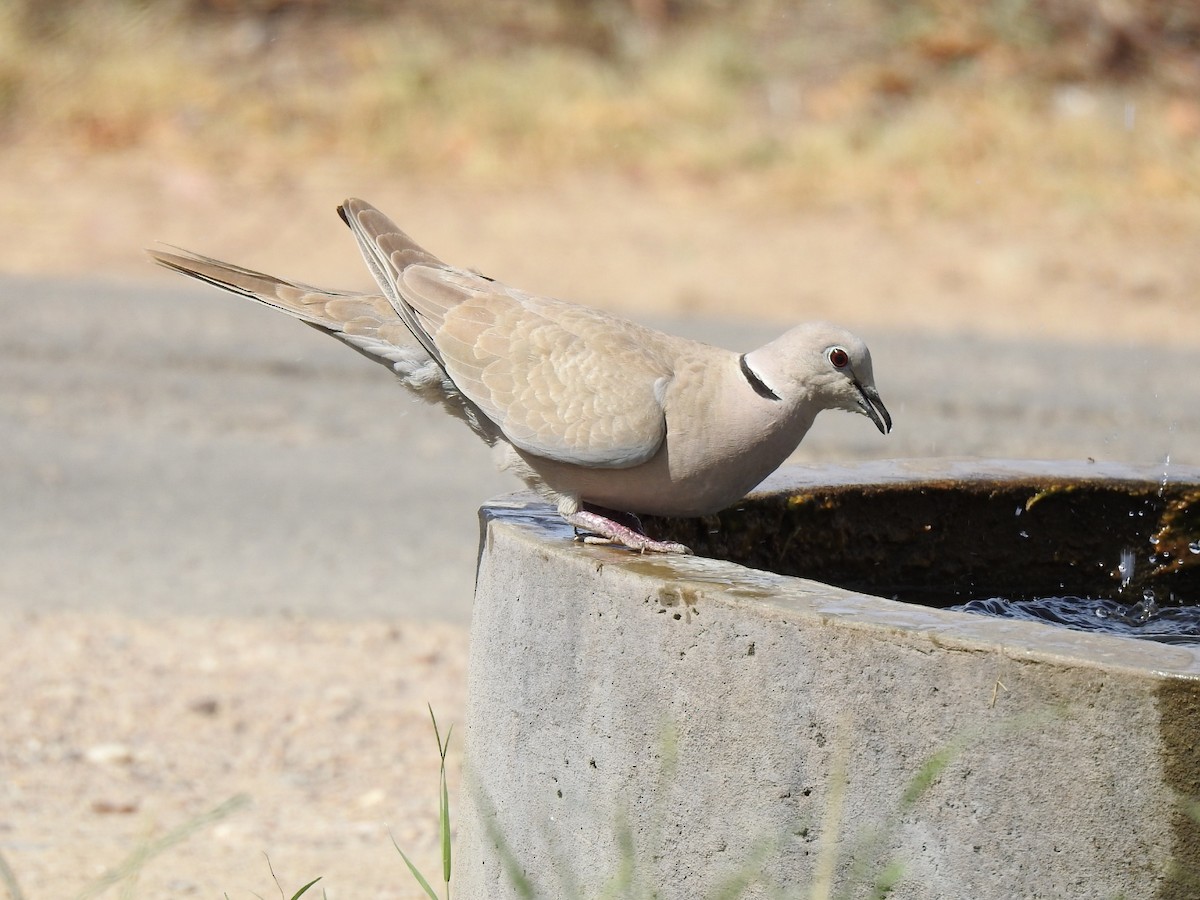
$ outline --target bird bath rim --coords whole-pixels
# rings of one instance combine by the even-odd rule
[[[814,849],[795,828],[832,819],[840,854],[886,833],[887,858],[906,864],[895,897],[1068,895],[1091,883],[1144,900],[1194,897],[1190,874],[1200,871],[1200,831],[1187,800],[1200,796],[1200,648],[1073,631],[1055,626],[919,606],[711,558],[645,555],[576,543],[547,506],[524,499],[484,508],[483,550],[472,622],[464,767],[478,773],[480,801],[462,814],[462,897],[518,897],[501,878],[506,854],[530,873],[557,872],[582,833],[588,837],[587,869],[571,873],[598,893],[628,857],[618,831],[630,824],[649,881],[674,899],[714,893],[773,835],[784,835],[764,869],[778,874],[780,892],[805,892],[814,880]],[[992,477],[1002,487],[1061,476],[1159,481],[1160,473],[1098,465],[939,460],[784,470],[764,487],[766,512],[750,519],[761,531],[789,509],[768,492],[831,480],[862,484],[871,472],[889,480]],[[1032,511],[1059,520],[1075,495],[1051,491]],[[911,804],[911,790],[937,760],[940,767]],[[663,778],[664,726],[669,727],[672,767]],[[811,490],[800,511],[814,509]],[[1001,490],[1005,510],[1013,491]]]
[[[1190,678],[1200,678],[1200,646],[1149,642],[1116,635],[1075,631],[1052,624],[990,617],[895,600],[806,578],[778,573],[706,556],[638,555],[625,550],[579,543],[551,507],[525,492],[494,500],[481,509],[486,541],[488,521],[511,523],[545,546],[546,552],[584,554],[598,567],[617,566],[658,582],[658,603],[680,615],[703,594],[721,593],[728,602],[754,604],[761,613],[802,624],[888,631],[896,638],[965,652],[1003,652],[1008,655]],[[1063,461],[966,459],[903,459],[823,466],[791,465],[781,468],[746,498],[747,504],[824,487],[959,485],[993,484],[1003,487],[1046,484],[1157,485],[1200,485],[1200,470],[1176,466],[1167,471],[1116,463]]]

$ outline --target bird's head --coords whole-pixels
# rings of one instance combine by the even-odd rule
[[[825,323],[809,323],[794,328],[776,340],[744,357],[744,363],[769,391],[785,401],[815,404],[817,409],[842,409],[863,414],[872,420],[884,435],[891,430],[892,420],[875,386],[870,351],[862,340],[845,329]]]

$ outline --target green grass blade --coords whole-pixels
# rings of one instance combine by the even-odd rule
[[[0,853],[0,881],[7,890],[11,900],[25,900],[24,895],[20,888],[14,872],[8,864],[5,858]]]
[[[302,887],[292,896],[291,900],[297,900],[318,882],[321,880],[320,875],[318,878],[314,879]]]
[[[904,863],[898,860],[893,860],[887,864],[881,872],[877,875],[871,895],[872,900],[884,900],[888,895],[904,877],[906,870]]]
[[[439,776],[439,824],[441,840],[441,850],[443,869],[443,880],[446,886],[446,900],[450,899],[450,883],[452,867],[452,851],[450,813],[445,763],[450,741],[453,731],[453,724],[448,730],[443,742],[432,706],[428,705],[437,744],[440,761]]]
[[[906,788],[901,799],[901,807],[906,808],[914,804],[921,795],[926,792],[943,772],[956,758],[963,749],[960,743],[956,742],[936,752],[925,762]]]
[[[415,865],[398,845],[395,840],[394,836],[389,834],[393,845],[404,861],[410,872],[428,897],[432,900],[439,900],[436,893]]]
[[[1195,823],[1200,824],[1200,802],[1192,798],[1187,798],[1182,801],[1182,808],[1186,815]]]
[[[638,895],[632,890],[635,874],[635,847],[633,833],[623,812],[619,812],[614,823],[614,831],[619,857],[616,871],[605,883],[596,900],[613,900]]]
[[[439,728],[431,704],[427,704],[435,734],[435,738],[438,746],[439,755],[444,761],[445,755],[445,746],[441,738]],[[447,742],[448,744],[449,733],[447,736]]]
[[[204,827],[225,817],[248,804],[251,799],[246,795],[236,795],[209,811],[194,817],[156,840],[138,848],[120,864],[106,872],[82,890],[77,896],[77,900],[88,900],[99,895],[125,879],[135,876],[153,859],[175,845],[185,840]]]
[[[533,884],[523,871],[496,820],[494,815],[486,815],[484,822],[489,838],[494,842],[500,855],[501,866],[508,878],[512,887],[523,900],[536,900],[536,891]],[[484,802],[488,802],[484,797]]]
[[[453,726],[449,728],[443,741],[431,703],[427,704],[437,744],[440,763],[439,768],[439,791],[438,806],[443,880],[446,886],[445,893],[446,900],[450,900],[450,885],[452,866],[451,826],[448,787],[446,772],[446,758]],[[414,878],[431,900],[439,900],[437,894],[430,885],[428,881],[399,846],[392,835],[393,845],[402,858]]]
[[[440,779],[441,794],[439,804],[439,821],[441,829],[441,844],[443,867],[443,880],[448,886],[451,878],[452,862],[451,827],[447,780],[443,763]]]

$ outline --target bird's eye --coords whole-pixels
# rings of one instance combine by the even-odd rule
[[[827,351],[827,357],[831,365],[837,369],[842,369],[849,365],[850,359],[848,352],[844,348],[835,346],[831,348]]]

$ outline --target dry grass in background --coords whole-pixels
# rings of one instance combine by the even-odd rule
[[[994,0],[977,4],[851,0],[837,4],[700,0],[536,0],[506,3],[261,0],[58,2],[9,0],[0,14],[0,130],[7,152],[34,149],[71,158],[152,156],[258,183],[287,182],[314,159],[363,170],[466,182],[482,189],[543,184],[555,175],[601,171],[654,183],[683,181],[785,209],[867,207],[960,217],[986,209],[1023,216],[1053,210],[1121,217],[1140,226],[1195,227],[1200,174],[1200,11],[1190,1],[1089,4],[1079,0]]]

